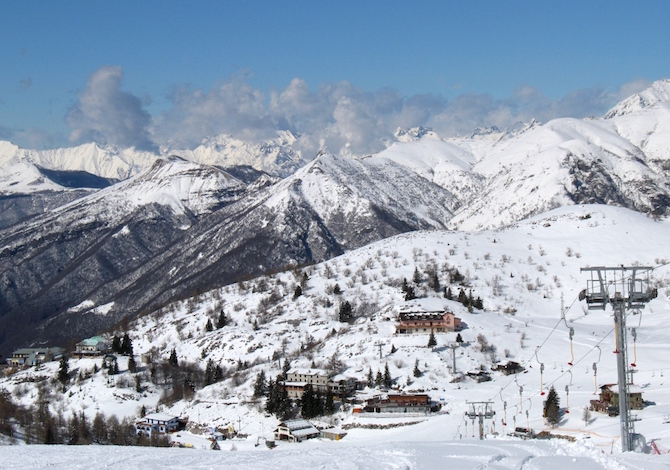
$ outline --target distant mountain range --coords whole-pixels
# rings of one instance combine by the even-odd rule
[[[192,151],[169,151],[176,156],[159,156],[130,149],[101,148],[94,144],[47,151],[24,150],[6,142],[0,142],[0,342],[0,353],[34,341],[62,341],[84,336],[169,301],[272,270],[324,260],[393,235],[423,229],[483,230],[499,228],[560,206],[591,203],[621,206],[659,217],[670,212],[670,81],[664,80],[621,102],[600,119],[557,119],[544,124],[533,122],[513,130],[485,129],[465,137],[442,139],[430,129],[397,130],[397,142],[378,154],[354,160],[322,153],[308,163],[291,147],[296,138],[287,132],[264,144],[248,144],[224,135],[210,139]]]

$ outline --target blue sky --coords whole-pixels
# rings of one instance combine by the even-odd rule
[[[106,144],[152,148],[162,145],[193,147],[210,134],[229,133],[249,141],[271,138],[277,130],[287,129],[305,136],[305,152],[324,145],[335,151],[348,147],[354,154],[378,150],[396,127],[431,126],[444,136],[467,132],[478,126],[506,126],[533,118],[545,121],[554,117],[600,115],[619,100],[659,79],[670,77],[670,2],[566,1],[557,2],[447,1],[193,1],[75,1],[51,2],[29,1],[0,2],[0,64],[0,136],[24,147],[44,148],[93,141]]]

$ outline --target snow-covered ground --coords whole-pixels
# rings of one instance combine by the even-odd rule
[[[562,208],[502,230],[473,233],[438,231],[410,233],[381,241],[321,264],[238,283],[174,304],[131,323],[129,331],[137,358],[152,351],[165,360],[174,347],[180,360],[205,364],[208,359],[230,370],[230,379],[199,389],[192,399],[180,401],[162,411],[189,417],[190,424],[230,426],[248,435],[247,439],[222,442],[222,452],[209,451],[206,438],[184,431],[173,439],[192,444],[194,449],[11,446],[3,448],[0,457],[12,468],[74,468],[95,462],[113,467],[204,467],[415,468],[558,468],[573,464],[578,468],[669,468],[669,457],[619,453],[619,419],[595,412],[585,424],[582,412],[602,384],[616,382],[616,358],[611,311],[590,311],[576,299],[589,277],[579,269],[588,266],[642,265],[655,267],[650,280],[660,293],[646,308],[628,318],[628,327],[636,327],[637,341],[629,340],[629,360],[636,363],[634,379],[649,405],[636,414],[635,431],[664,448],[670,448],[670,345],[667,341],[667,321],[670,310],[670,221],[658,221],[628,210],[603,206],[575,206]],[[388,365],[398,391],[427,393],[443,406],[440,414],[409,419],[419,423],[386,429],[367,429],[363,425],[399,423],[408,419],[353,414],[349,408],[323,420],[321,424],[347,427],[347,437],[338,442],[316,440],[297,444],[280,443],[274,451],[254,444],[271,435],[279,420],[263,413],[262,404],[251,399],[253,383],[261,369],[271,379],[281,371],[276,356],[289,358],[293,367],[325,366],[335,358],[345,364],[345,374],[364,380],[369,370],[376,372]],[[457,371],[453,371],[451,351],[446,346],[455,339],[455,333],[437,334],[438,347],[427,348],[427,335],[395,336],[395,318],[403,301],[399,286],[403,277],[411,282],[415,268],[423,275],[434,267],[442,286],[447,286],[450,270],[457,268],[486,309],[474,312],[430,289],[425,278],[417,286],[417,293],[454,311],[466,325],[461,334],[465,342],[456,355]],[[52,404],[54,411],[125,416],[138,416],[139,407],[155,408],[162,390],[146,380],[138,393],[124,358],[119,362],[120,373],[111,384],[103,372],[92,373],[96,359],[70,359],[70,369],[91,373],[90,379],[75,380],[61,400]],[[479,351],[477,336],[482,335],[496,348],[495,360],[517,360],[527,372],[509,377],[493,371],[491,382],[453,381],[460,373],[492,365],[492,354]],[[56,376],[56,363],[0,380],[16,400],[28,406],[37,396],[30,375]],[[477,441],[474,423],[464,416],[471,401],[492,401],[496,416],[485,423],[486,443]],[[547,426],[542,416],[543,393],[554,385],[565,413],[556,429]],[[575,438],[575,442],[555,439],[547,442],[514,440],[504,437],[519,425]],[[348,299],[359,316],[352,325],[337,321],[338,305]],[[230,319],[230,325],[208,332],[204,328],[209,318],[215,323],[222,309]],[[292,298],[303,273],[309,274],[302,297]],[[239,360],[249,362],[249,369],[233,373]],[[417,358],[423,376],[414,378],[412,370]],[[566,309],[565,320],[561,319],[561,296]],[[574,328],[572,351],[568,328]],[[332,293],[336,283],[343,294]],[[451,284],[455,296],[460,286]]]
[[[587,441],[572,443],[561,441],[528,441],[495,439],[483,441],[468,439],[457,441],[443,440],[435,426],[424,426],[423,430],[405,430],[395,434],[368,431],[352,435],[341,441],[308,441],[298,444],[286,444],[270,450],[262,446],[257,448],[249,441],[225,441],[221,451],[194,449],[98,446],[10,446],[1,448],[0,461],[4,469],[80,469],[91,468],[130,469],[195,469],[228,468],[257,470],[282,468],[289,469],[341,469],[377,470],[388,469],[410,470],[453,468],[461,470],[510,469],[539,470],[563,470],[568,467],[583,470],[617,470],[632,469],[659,470],[670,468],[670,456],[662,456],[631,453],[613,454],[599,450]]]

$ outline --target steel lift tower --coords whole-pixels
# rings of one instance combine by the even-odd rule
[[[580,272],[589,272],[592,278],[587,281],[587,288],[579,294],[579,300],[586,300],[589,310],[605,310],[609,303],[613,308],[615,325],[617,362],[619,397],[619,411],[621,435],[621,446],[623,452],[633,450],[634,425],[630,413],[629,399],[630,401],[626,340],[626,310],[644,308],[645,304],[657,297],[657,290],[649,287],[649,274],[653,268],[640,266],[628,267],[619,267],[596,267],[582,268]]]
[[[492,408],[493,403],[489,401],[490,402],[466,402],[466,404],[470,405],[470,410],[464,413],[466,416],[472,420],[478,419],[479,425],[479,439],[482,440],[484,439],[484,419],[491,419],[495,416],[495,412]]]

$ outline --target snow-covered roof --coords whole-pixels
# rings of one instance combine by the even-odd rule
[[[288,370],[287,374],[308,375],[312,376],[317,375],[328,377],[330,375],[329,372],[323,369],[307,369],[296,368]]]
[[[442,298],[434,297],[429,298],[413,299],[405,302],[399,306],[399,313],[444,313],[447,309],[447,300]]]
[[[295,435],[295,431],[306,429],[313,429],[318,431],[310,422],[304,419],[296,419],[292,420],[286,420],[279,424],[287,428]]]
[[[93,336],[93,337],[85,339],[78,343],[78,345],[89,346],[96,346],[101,343],[103,343],[107,344],[108,342],[106,339],[100,336]]]
[[[148,414],[144,416],[143,420],[148,420],[167,421],[178,419],[178,416],[172,415],[165,413],[151,413],[153,414]]]
[[[634,393],[642,393],[642,389],[638,386],[633,384],[628,384],[628,392],[629,394]],[[619,394],[619,385],[617,384],[609,384],[602,386],[608,388],[614,393]]]

